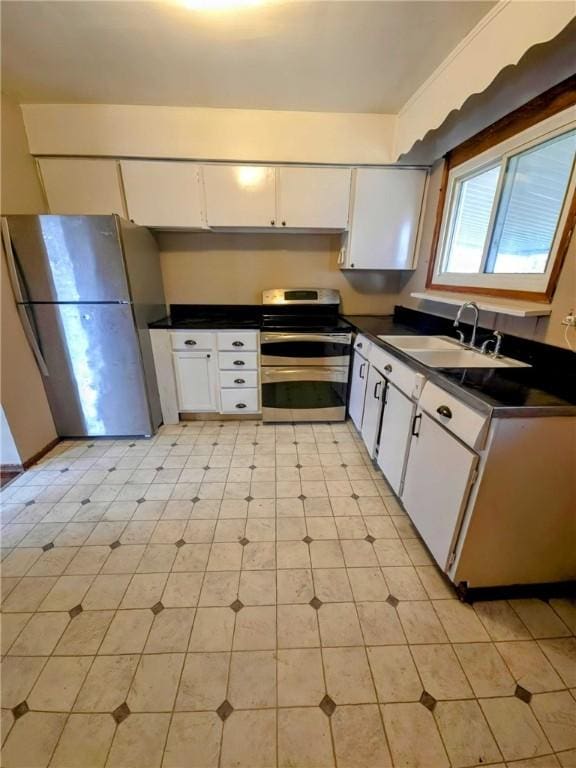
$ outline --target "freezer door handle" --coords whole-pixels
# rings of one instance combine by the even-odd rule
[[[48,367],[42,353],[41,349],[25,306],[21,304],[18,305],[18,311],[25,335],[34,355],[39,368],[44,376],[49,376],[49,372]]]

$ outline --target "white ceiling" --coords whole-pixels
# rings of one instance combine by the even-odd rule
[[[2,88],[23,102],[139,104],[343,112],[397,112],[407,99],[492,6],[494,2],[438,0],[278,2],[217,13],[193,12],[177,2],[106,2],[70,0],[66,2],[14,0],[2,3]]]

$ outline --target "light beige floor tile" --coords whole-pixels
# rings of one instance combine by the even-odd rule
[[[213,533],[214,541],[219,542],[237,543],[245,535],[246,522],[246,518],[230,518],[226,519],[218,519],[215,529]],[[212,525],[214,521],[204,521],[191,521],[188,527],[193,526],[204,526],[207,524]],[[212,541],[204,533],[202,541]],[[200,536],[196,535],[189,541],[198,541]]]
[[[243,548],[239,543],[214,543],[212,546],[207,566],[207,571],[219,571],[240,570],[241,565]]]
[[[307,544],[301,541],[279,541],[276,546],[277,565],[278,569],[301,569],[310,567],[310,557],[309,548]],[[320,542],[313,542],[312,547]]]
[[[235,709],[250,709],[276,707],[276,655],[274,651],[241,651],[232,653],[230,668],[228,699]]]
[[[321,652],[317,649],[292,649],[288,650],[279,650],[277,655],[278,661],[278,705],[282,707],[289,706],[318,706],[325,695],[325,688]]]
[[[411,651],[425,690],[437,700],[448,699],[455,699],[472,697],[472,691],[460,666],[453,650],[449,645],[422,645],[418,646],[411,646]]]
[[[2,763],[5,768],[46,768],[65,724],[68,715],[60,713],[29,712],[14,723],[2,752]]]
[[[334,768],[335,765],[330,734],[329,721],[320,709],[296,708],[279,710],[278,715],[278,768],[292,768],[303,766],[307,766],[315,768]]]
[[[317,611],[312,607],[306,604],[295,604],[291,605],[278,605],[277,610],[277,639],[279,648],[295,648],[318,647],[320,643],[318,626]]]
[[[430,602],[420,601],[412,601],[410,602],[400,602],[397,608],[398,615],[407,638],[408,642],[417,644],[426,643],[441,643],[448,642],[448,638]]]
[[[546,755],[512,762],[506,764],[511,768],[559,768],[560,763],[558,762],[558,758],[553,754]]]
[[[178,540],[182,539],[187,526],[186,521],[182,520],[161,520],[158,523],[151,537],[151,543],[168,544],[175,544]],[[210,526],[210,521],[198,521],[200,524],[206,522]],[[196,540],[192,538],[184,540],[191,542]],[[213,524],[210,529],[213,531]]]
[[[205,571],[210,551],[210,545],[202,543],[200,544],[187,544],[179,548],[177,555],[172,568],[173,572]]]
[[[166,713],[133,713],[118,726],[111,748],[106,768],[160,768],[164,746],[170,722],[170,715]]]
[[[54,655],[92,655],[97,653],[114,615],[114,611],[83,611],[68,623],[67,627],[54,651]]]
[[[335,519],[339,539],[363,539],[368,533],[364,520],[360,517],[356,516],[340,516]]]
[[[225,699],[230,659],[230,653],[193,653],[187,654],[176,699],[175,710],[180,711],[209,710],[216,710]]]
[[[252,571],[243,570],[240,574],[238,597],[243,604],[247,606],[252,605],[273,605],[276,601],[276,573],[274,570]]]
[[[399,539],[378,539],[372,544],[379,564],[383,566],[409,566],[413,564],[409,557],[403,542]]]
[[[339,768],[385,768],[392,765],[391,758],[387,746],[381,719],[377,705],[358,705],[354,706],[338,706],[331,719],[336,757]]]
[[[395,539],[399,538],[398,533],[392,522],[391,518],[387,515],[375,514],[370,516],[366,517],[365,522],[368,533],[377,539]]]
[[[177,548],[172,544],[163,544],[158,543],[147,545],[137,569],[137,573],[154,573],[169,572],[175,559],[177,552]]]
[[[428,596],[413,566],[398,566],[394,567],[383,567],[382,570],[389,592],[399,600],[426,600]]]
[[[44,553],[36,561],[32,567],[26,574],[31,577],[40,576],[58,576],[63,573],[78,550],[79,548],[69,547],[54,548]]]
[[[368,645],[382,645],[404,643],[406,639],[395,608],[386,602],[365,602],[356,604],[361,625],[364,641]]]
[[[523,622],[527,627],[533,637],[538,638],[569,636],[571,632],[558,615],[548,604],[541,600],[536,598],[532,599],[518,599],[509,601],[512,608],[519,615]]]
[[[123,545],[111,551],[108,547],[109,555],[101,569],[101,574],[120,574],[127,573],[134,574],[145,551],[145,545]]]
[[[70,711],[92,663],[92,658],[88,656],[80,657],[55,657],[48,660],[27,699],[29,707],[34,710],[47,711]]]
[[[239,611],[236,617],[236,625],[233,646],[234,650],[263,650],[276,649],[276,606],[248,606]]]
[[[204,579],[198,605],[202,606],[228,606],[237,599],[240,575],[240,571],[217,571],[206,573]]]
[[[439,601],[433,601],[434,608],[451,642],[462,642],[460,643],[489,641],[489,635],[475,613],[472,607],[458,601],[450,601],[443,600]]]
[[[576,748],[576,702],[566,690],[561,692],[536,694],[531,701],[531,708],[547,736],[553,748],[558,751]]]
[[[58,579],[57,577],[24,577],[16,587],[12,591],[3,604],[3,612],[17,611],[16,612],[36,611],[44,599],[50,592],[56,583]]]
[[[268,570],[276,568],[276,551],[274,542],[251,542],[245,546],[242,561],[242,570]]]
[[[0,671],[2,684],[0,688],[0,697],[2,709],[11,709],[25,700],[32,689],[46,662],[47,657],[8,657],[3,659]]]
[[[433,566],[437,568],[434,560],[425,546],[419,539],[406,539],[402,542],[412,565],[417,566]]]
[[[496,648],[506,663],[517,683],[532,693],[545,692],[564,688],[562,681],[544,655],[535,641],[512,641],[510,642],[496,643]]]
[[[127,704],[132,712],[153,712],[172,711],[184,660],[184,654],[152,654],[142,656],[134,677],[127,699]]]
[[[217,768],[220,751],[220,743],[223,725],[221,720],[215,713],[203,712],[194,713],[175,713],[172,719],[162,765],[165,768]]]
[[[453,586],[434,564],[433,565],[417,566],[415,569],[428,597],[433,600],[446,599],[456,599],[456,594]]]
[[[470,683],[477,697],[494,697],[512,695],[516,687],[516,683],[499,653],[492,644],[484,643],[468,643],[464,644],[455,644],[454,649]]]
[[[246,538],[251,542],[265,541],[274,542],[276,535],[276,522],[274,519],[266,518],[254,518],[248,520],[246,524],[245,533]]]
[[[120,605],[120,609],[129,609],[150,608],[160,601],[167,581],[168,573],[152,573],[150,574],[135,574],[132,578]]]
[[[0,709],[0,730],[1,742],[3,745],[6,740],[15,721],[14,717],[11,711],[7,709]]]
[[[349,582],[347,570],[339,568],[313,569],[313,576],[316,596],[323,602],[341,602],[352,601],[353,597]]]
[[[47,613],[33,615],[10,648],[10,655],[35,656],[47,655],[52,652],[70,620],[68,613]]]
[[[310,516],[306,518],[306,525],[308,534],[313,540],[337,539],[338,535],[334,520],[330,517],[312,517]]]
[[[286,603],[308,603],[314,595],[314,590],[312,578],[312,573],[310,569],[288,569],[277,571],[277,599],[279,604]]]
[[[161,599],[161,601],[165,607],[193,607],[197,605],[203,581],[204,574],[200,572],[179,572],[169,574]]]
[[[571,630],[573,634],[576,634],[576,598],[552,598],[548,601],[550,605],[560,617],[563,621]]]
[[[320,630],[321,643],[323,647],[363,645],[364,641],[362,635],[355,604],[350,602],[348,603],[327,603],[320,608],[318,617]]]
[[[380,568],[375,567],[369,568],[355,568],[347,569],[349,579],[354,599],[358,602],[363,601],[384,601],[389,593],[388,589]]]
[[[232,646],[232,640],[234,629],[235,615],[230,608],[198,608],[196,614],[190,640],[189,651],[229,651]]]
[[[572,750],[568,750],[559,754],[558,754],[557,758],[562,768],[576,768],[576,749]]]
[[[50,764],[50,768],[74,768],[80,765],[84,768],[104,768],[109,749],[115,732],[115,723],[109,714],[72,714],[68,720],[62,734],[53,758]]]
[[[163,609],[155,617],[143,653],[167,653],[186,652],[188,645],[195,613],[194,609],[184,608]]]
[[[410,702],[419,700],[423,690],[421,682],[409,648],[405,645],[397,646],[389,646],[367,647],[368,657],[377,692],[378,702]]]
[[[236,711],[225,721],[222,741],[221,768],[276,768],[276,712],[272,710],[247,710],[245,711]]]
[[[89,589],[82,601],[82,605],[85,610],[95,610],[114,609],[118,607],[131,579],[130,575],[126,574],[122,575],[104,575],[96,576]]]
[[[434,710],[434,714],[450,759],[453,768],[462,768],[479,764],[492,763],[499,761],[502,757],[479,706],[477,702],[471,700],[467,701],[442,701],[437,704]]]
[[[324,648],[322,653],[326,678],[326,686],[328,694],[336,704],[355,704],[376,702],[376,695],[365,649],[361,648]]]
[[[382,710],[384,725],[394,764],[406,768],[448,768],[449,764],[441,739],[432,714],[419,703],[397,703],[382,705]]]
[[[493,640],[498,641],[517,640],[530,639],[530,635],[527,629],[513,609],[512,609],[507,601],[488,601],[486,602],[476,602],[473,607],[479,617]]]
[[[98,652],[105,655],[116,654],[129,654],[142,652],[154,615],[150,610],[126,610],[117,612],[112,621]]]
[[[312,565],[314,569],[327,568],[342,568],[345,564],[340,541],[324,540],[322,541],[313,541],[310,545],[310,554]]]
[[[370,542],[362,540],[341,540],[341,545],[343,552],[345,564],[348,568],[359,567],[370,567],[379,565],[373,546]]]
[[[520,759],[538,756],[552,751],[550,746],[542,730],[528,705],[516,697],[505,698],[485,699],[480,700],[480,705],[501,751],[506,760]]]
[[[576,687],[576,638],[560,638],[558,639],[547,639],[539,641],[539,646],[567,686],[572,687]]]
[[[18,636],[26,624],[33,614],[31,613],[9,613],[2,616],[1,636],[0,638],[2,655],[5,655],[14,641]]]
[[[74,710],[80,712],[98,712],[111,713],[125,701],[139,660],[138,655],[116,655],[114,656],[97,656],[90,670],[74,704]]]

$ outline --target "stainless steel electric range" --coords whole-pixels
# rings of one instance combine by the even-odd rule
[[[352,333],[350,325],[339,318],[340,292],[330,289],[272,289],[263,292],[263,310],[261,345],[262,415],[266,422],[287,422],[340,421],[345,419]]]

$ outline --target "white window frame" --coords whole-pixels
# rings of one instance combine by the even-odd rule
[[[523,131],[464,162],[448,172],[447,189],[433,274],[433,285],[445,287],[449,290],[451,286],[467,288],[543,293],[547,290],[554,267],[558,249],[569,213],[570,203],[576,189],[576,162],[573,167],[546,267],[545,273],[483,273],[489,252],[507,163],[510,157],[576,128],[575,108],[569,108]],[[496,190],[480,267],[477,273],[461,273],[444,271],[451,239],[451,223],[453,209],[458,197],[459,183],[482,171],[499,165],[501,169]]]

